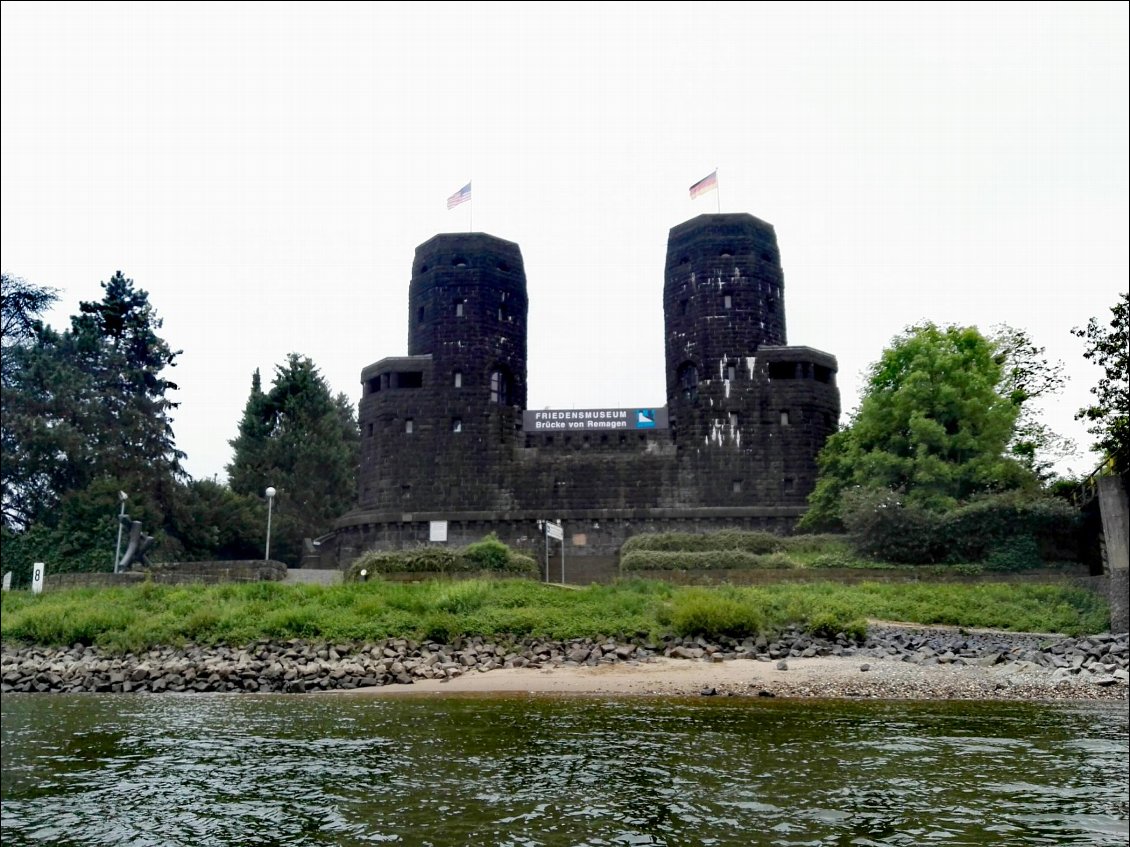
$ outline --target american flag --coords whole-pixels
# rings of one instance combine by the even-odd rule
[[[692,185],[689,190],[691,199],[694,199],[706,192],[717,188],[717,171],[711,172],[711,174]]]
[[[469,181],[466,185],[447,198],[447,208],[450,210],[463,203],[471,200],[471,184]]]

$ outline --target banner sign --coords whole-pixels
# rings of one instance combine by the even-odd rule
[[[649,408],[626,408],[613,408],[577,410],[527,410],[523,412],[523,429],[527,432],[546,432],[616,430],[655,430],[668,428],[667,407]]]

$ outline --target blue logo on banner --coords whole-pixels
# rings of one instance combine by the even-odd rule
[[[635,428],[639,429],[652,428],[656,428],[655,413],[653,409],[639,409],[635,410],[636,418]]]

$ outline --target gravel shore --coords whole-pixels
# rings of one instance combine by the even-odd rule
[[[58,649],[3,644],[0,648],[0,692],[74,693],[351,692],[374,695],[508,692],[911,699],[1127,699],[1128,634],[1074,637],[875,624],[862,644],[844,638],[820,639],[792,630],[775,639],[664,639],[489,642],[479,638],[461,639],[451,644],[417,643],[401,639],[361,645],[264,642],[245,647],[158,648],[138,654],[112,655],[82,644]]]

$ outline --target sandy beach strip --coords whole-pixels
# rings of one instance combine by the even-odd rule
[[[1127,700],[1127,685],[1100,686],[1081,678],[1057,678],[1039,666],[981,666],[970,664],[920,665],[894,659],[828,656],[788,659],[781,669],[778,662],[744,659],[717,661],[655,657],[647,661],[595,665],[563,665],[547,668],[501,668],[471,673],[445,680],[418,680],[411,685],[386,685],[336,692],[336,696],[415,697],[485,694],[660,696],[741,696],[745,697],[998,700]]]

